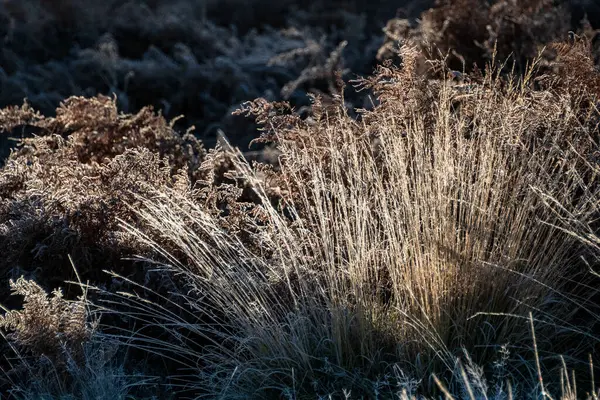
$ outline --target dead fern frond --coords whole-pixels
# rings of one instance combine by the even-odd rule
[[[53,363],[62,364],[66,363],[68,357],[78,358],[83,350],[83,344],[92,338],[94,333],[96,322],[90,321],[84,297],[74,301],[65,300],[60,289],[54,290],[50,296],[35,282],[21,277],[15,281],[10,280],[10,286],[13,295],[23,296],[24,301],[22,310],[7,311],[0,319],[0,327],[9,332],[6,337],[20,349],[37,357],[48,357]]]

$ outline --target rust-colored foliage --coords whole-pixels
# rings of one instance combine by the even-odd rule
[[[36,357],[47,356],[56,367],[65,367],[69,358],[80,359],[83,344],[91,338],[95,329],[95,324],[88,321],[88,314],[84,300],[72,301],[65,300],[60,289],[54,291],[50,297],[37,283],[20,278],[9,282],[14,295],[24,296],[23,310],[11,311],[0,317],[0,327],[8,331],[8,339],[20,348]]]
[[[1,230],[0,243],[4,256],[1,263],[4,276],[14,276],[26,270],[45,283],[59,285],[60,281],[69,278],[67,255],[71,253],[78,267],[98,278],[101,270],[121,263],[118,259],[136,249],[119,231],[121,221],[135,223],[136,194],[142,196],[149,188],[170,187],[185,191],[196,181],[205,152],[200,142],[192,134],[178,135],[163,118],[147,108],[134,115],[120,115],[112,99],[100,96],[96,98],[70,98],[58,109],[56,118],[44,118],[26,106],[4,110],[0,124],[4,130],[13,130],[24,125],[37,128],[40,135],[23,139],[8,159],[0,175],[0,210]]]
[[[386,40],[378,55],[379,60],[394,58],[398,51],[393,51],[399,42],[410,39],[420,44],[421,48],[429,53],[429,56],[447,55],[449,66],[456,71],[471,70],[474,64],[482,68],[493,59],[497,62],[514,61],[519,71],[525,71],[526,63],[538,55],[543,46],[566,37],[567,32],[571,29],[569,7],[564,3],[557,4],[554,0],[527,0],[523,1],[505,0],[497,0],[490,2],[483,0],[437,0],[434,7],[422,13],[420,25],[415,26],[402,19],[391,20],[386,27]]]

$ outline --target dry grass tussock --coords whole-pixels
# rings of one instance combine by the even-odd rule
[[[434,371],[459,398],[509,397],[507,379],[518,398],[560,390],[559,379],[540,387],[539,374],[553,374],[563,367],[557,355],[562,353],[579,368],[595,345],[597,283],[583,262],[593,260],[594,248],[571,233],[574,222],[596,233],[600,188],[597,180],[598,114],[595,92],[582,85],[561,85],[553,76],[594,64],[585,40],[568,46],[578,57],[565,58],[542,76],[533,65],[522,78],[491,69],[467,75],[461,84],[447,78],[427,79],[418,73],[419,51],[407,45],[402,50],[403,67],[381,66],[372,78],[358,80],[358,87],[373,89],[380,103],[357,120],[347,116],[342,97],[326,107],[315,97],[311,115],[303,120],[284,104],[258,100],[245,104],[240,113],[254,115],[264,130],[261,140],[275,142],[281,154],[279,170],[250,165],[230,148],[231,177],[254,190],[254,202],[247,205],[246,229],[231,231],[224,222],[231,215],[206,212],[204,205],[164,189],[135,203],[147,231],[125,224],[128,232],[158,253],[165,269],[183,277],[190,287],[178,300],[164,296],[159,304],[122,293],[118,299],[132,307],[128,317],[167,334],[166,340],[146,334],[127,336],[128,344],[178,361],[187,373],[179,376],[183,389],[218,398],[322,398],[332,394],[349,397],[386,398],[435,391]],[[169,310],[175,303],[199,320],[194,324]],[[479,378],[466,388],[461,377],[490,377],[489,384]],[[533,353],[531,328],[535,325],[537,347]],[[461,371],[459,359],[471,367]]]

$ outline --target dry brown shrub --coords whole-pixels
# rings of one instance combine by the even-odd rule
[[[8,136],[25,126],[37,130],[38,136],[22,138],[0,172],[0,243],[4,256],[0,264],[6,280],[23,274],[53,288],[75,278],[67,256],[71,256],[83,280],[109,288],[114,282],[103,270],[112,270],[138,280],[146,280],[149,286],[156,287],[162,284],[158,278],[153,280],[148,277],[146,269],[125,258],[154,255],[153,248],[147,248],[120,228],[126,224],[145,230],[136,214],[143,198],[150,197],[157,191],[171,190],[174,196],[190,199],[219,220],[222,227],[252,246],[255,240],[257,217],[255,208],[258,198],[249,190],[248,181],[233,173],[230,153],[220,146],[207,152],[191,132],[181,135],[163,118],[147,107],[134,115],[118,113],[114,99],[101,96],[94,98],[70,98],[58,109],[54,118],[46,118],[27,107],[4,109],[0,123]],[[70,286],[65,293],[70,297]]]
[[[430,58],[437,58],[440,54],[448,56],[448,65],[455,70],[471,70],[474,64],[482,68],[489,62],[493,60],[504,62],[510,58],[510,62],[515,62],[518,70],[524,72],[528,61],[536,57],[543,46],[565,37],[571,28],[569,7],[564,3],[558,3],[553,0],[527,0],[523,1],[497,0],[490,2],[483,0],[437,0],[435,6],[422,13],[420,24],[416,27],[406,20],[398,19],[389,21],[386,31],[386,40],[378,55],[379,60],[392,59],[398,54],[394,50],[403,40],[412,40],[420,44],[423,50],[427,52]]]
[[[18,126],[27,125],[38,121],[43,118],[39,113],[32,109],[26,101],[22,106],[10,106],[5,108],[0,111],[2,126],[0,127],[3,132],[12,131]]]
[[[76,279],[69,257],[70,255],[82,280],[106,289],[121,290],[127,285],[102,271],[112,270],[134,280],[147,283],[148,288],[172,287],[174,278],[151,272],[152,265],[137,262],[133,257],[155,255],[156,251],[122,229],[123,224],[134,226],[150,234],[160,234],[141,222],[137,214],[142,198],[169,191],[174,196],[196,202],[221,221],[222,226],[244,236],[250,228],[246,221],[256,218],[247,212],[252,206],[252,198],[244,198],[244,182],[229,175],[230,163],[224,150],[213,150],[208,154],[191,132],[181,135],[161,116],[146,108],[134,115],[120,114],[113,99],[101,96],[94,98],[70,98],[58,109],[54,118],[45,117],[35,112],[27,105],[2,110],[0,124],[4,135],[16,135],[22,129],[37,133],[21,138],[0,172],[0,246],[3,256],[0,266],[2,279],[6,282],[21,275],[34,279],[44,287],[57,287]],[[117,317],[105,321],[113,331],[132,329],[127,322]],[[18,303],[9,295],[7,283],[0,290],[0,303],[15,308]],[[66,284],[65,297],[71,299],[79,293],[77,285]],[[47,321],[40,319],[21,331],[35,333],[33,327],[38,321],[42,337]],[[29,339],[21,334],[21,338],[35,348],[34,338]],[[60,319],[60,314],[53,309],[49,313]],[[182,292],[186,291],[184,282],[180,282]],[[173,248],[173,254],[182,254]]]
[[[138,249],[119,230],[119,220],[136,223],[131,206],[135,207],[134,193],[143,194],[150,188],[171,187],[186,193],[198,178],[205,152],[200,142],[191,134],[179,135],[164,119],[147,108],[134,115],[119,115],[113,99],[101,96],[96,98],[70,98],[58,109],[56,118],[45,118],[31,111],[27,106],[5,110],[1,126],[7,131],[25,124],[39,129],[40,136],[24,138],[8,159],[0,174],[0,211],[2,223],[1,244],[4,254],[2,265],[5,276],[18,276],[20,270],[34,273],[42,283],[56,286],[73,273],[68,270],[67,254],[71,254],[85,277],[97,282],[103,269],[122,263],[119,258]]]
[[[194,172],[202,159],[204,152],[199,141],[192,134],[177,135],[164,118],[156,114],[150,106],[133,115],[119,115],[115,100],[105,96],[99,96],[93,98],[73,97],[66,99],[56,111],[56,117],[45,119],[34,113],[26,105],[19,109],[8,109],[13,112],[7,115],[7,119],[3,121],[3,130],[9,131],[26,120],[28,124],[42,129],[47,133],[59,135],[70,140],[79,163],[100,163],[122,153],[127,149],[142,147],[157,153],[161,157],[168,157],[174,172],[184,167]],[[21,154],[30,148],[25,141],[19,153]]]
[[[594,59],[595,57],[593,45],[595,41],[586,36],[580,37],[576,35],[572,35],[570,42],[561,42],[549,44],[548,51],[552,52],[553,59],[548,66],[552,71],[545,75],[538,76],[536,80],[542,84],[548,84],[548,80],[552,80],[551,86],[556,89],[566,92],[576,97],[582,94],[588,97],[592,96],[596,99],[600,97],[600,70]]]

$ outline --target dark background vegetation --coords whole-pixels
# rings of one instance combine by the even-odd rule
[[[281,90],[285,84],[295,80],[308,63],[305,58],[292,59],[284,65],[268,65],[268,61],[278,54],[304,46],[307,40],[313,40],[321,49],[312,49],[311,57],[326,57],[343,39],[349,42],[343,53],[343,67],[348,70],[346,76],[370,74],[377,62],[376,54],[384,39],[382,29],[387,21],[397,16],[408,19],[414,26],[421,13],[434,5],[434,0],[314,1],[213,1],[155,0],[151,1],[3,0],[0,9],[0,106],[19,105],[26,99],[33,108],[50,117],[63,99],[71,96],[116,95],[119,110],[134,113],[150,104],[168,119],[183,115],[176,125],[182,129],[194,125],[198,136],[209,145],[215,144],[218,129],[222,129],[234,143],[246,146],[256,132],[247,120],[230,114],[243,101],[259,97],[275,100],[281,98]],[[594,29],[600,22],[600,4],[590,0],[566,0],[565,16],[570,15],[570,28],[576,30],[586,14]],[[301,85],[286,96],[297,105],[307,105],[306,91],[323,88],[318,79]],[[459,2],[440,8],[446,14],[451,8],[458,14],[482,7],[487,2]],[[459,37],[464,46],[472,47],[477,37]],[[285,35],[281,29],[296,28],[298,35]],[[548,38],[536,37],[541,42]]]
[[[267,65],[270,59],[280,53],[304,46],[303,38],[313,39],[323,46],[322,52],[326,55],[342,40],[350,42],[344,54],[345,66],[357,74],[369,73],[375,64],[375,53],[382,39],[382,26],[400,10],[404,15],[414,18],[432,2],[425,1],[277,1],[113,1],[100,2],[67,0],[39,1],[5,0],[0,9],[1,32],[0,71],[0,106],[19,104],[26,98],[31,105],[45,115],[51,115],[62,100],[72,95],[91,96],[96,94],[117,95],[119,109],[125,112],[135,112],[147,105],[152,105],[169,119],[184,114],[177,126],[184,128],[195,124],[197,134],[211,145],[215,141],[217,129],[222,128],[236,143],[247,144],[253,133],[242,118],[231,117],[231,111],[243,101],[262,96],[274,100],[280,97],[281,87],[298,77],[304,60],[294,60],[288,65]],[[290,95],[300,104],[305,103],[306,88],[301,88]],[[279,30],[296,27],[301,34],[287,37]]]

